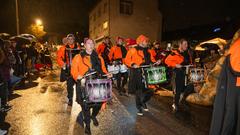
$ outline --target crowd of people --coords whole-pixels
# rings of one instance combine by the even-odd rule
[[[73,34],[68,34],[63,40],[63,45],[57,52],[57,62],[61,69],[60,81],[67,81],[67,89],[68,105],[72,107],[73,101],[73,87],[76,83],[76,101],[82,106],[82,111],[79,113],[77,121],[83,126],[85,125],[85,133],[91,134],[90,125],[91,119],[96,127],[99,125],[98,121],[96,117],[102,106],[104,106],[106,102],[88,102],[86,93],[87,86],[85,81],[93,79],[107,78],[114,83],[116,79],[116,88],[120,96],[129,96],[129,94],[135,94],[136,105],[137,111],[138,109],[137,115],[142,116],[144,111],[148,111],[147,103],[154,94],[154,91],[158,89],[160,84],[154,84],[152,85],[148,84],[145,71],[146,67],[161,66],[166,67],[167,77],[172,79],[166,80],[174,83],[174,101],[172,106],[174,111],[178,111],[180,101],[184,101],[187,95],[193,91],[193,85],[185,84],[186,65],[193,65],[194,63],[188,44],[187,40],[183,39],[179,40],[177,49],[173,49],[169,47],[166,49],[161,48],[159,42],[155,42],[151,45],[148,37],[141,35],[134,41],[128,42],[122,37],[117,37],[114,45],[113,46],[110,37],[104,37],[103,41],[100,45],[96,46],[93,39],[87,38],[84,41],[84,46],[80,46],[75,42],[75,38]],[[128,82],[128,88],[125,87]],[[90,113],[91,108],[94,110]],[[88,74],[93,74],[89,76]]]
[[[168,45],[166,49],[162,48],[160,42],[155,41],[151,45],[149,37],[141,35],[135,40],[127,40],[122,37],[116,37],[115,41],[113,44],[110,37],[104,37],[102,43],[97,46],[94,40],[86,37],[82,46],[75,41],[75,36],[72,34],[68,34],[62,41],[62,45],[57,52],[57,62],[61,69],[60,80],[62,82],[67,81],[67,91],[68,105],[72,107],[73,101],[74,86],[76,83],[76,101],[82,108],[78,116],[77,121],[81,126],[85,127],[85,134],[91,134],[90,124],[92,120],[95,126],[99,125],[97,118],[99,112],[110,100],[103,100],[97,101],[88,97],[95,93],[88,93],[90,85],[88,84],[89,80],[99,80],[99,83],[105,79],[116,87],[119,96],[124,96],[135,95],[136,108],[138,116],[143,116],[145,111],[149,111],[147,104],[154,94],[154,92],[167,83],[170,85],[174,95],[173,99],[172,108],[174,112],[178,112],[180,104],[186,105],[186,98],[190,93],[194,92],[194,83],[188,82],[189,66],[195,67],[198,66],[202,67],[202,64],[198,65],[195,61],[194,57],[195,57],[194,53],[190,48],[186,39],[181,39],[177,42],[177,46],[174,48]],[[8,100],[13,92],[15,85],[24,86],[26,80],[30,75],[44,67],[52,68],[52,62],[50,56],[50,50],[46,47],[38,47],[36,42],[31,42],[30,44],[20,43],[14,40],[4,40],[0,39],[0,94],[1,104],[0,113],[4,113],[10,110],[11,106],[8,104]],[[164,72],[167,79],[160,83],[150,83],[148,79],[155,75],[155,77]],[[164,67],[166,70],[158,72],[158,75],[147,72],[150,69],[157,69],[153,67]],[[6,131],[0,129],[0,133],[5,133]],[[106,85],[102,90],[111,87]],[[90,86],[94,88],[96,84]]]
[[[25,86],[25,81],[29,79],[31,74],[32,76],[39,68],[39,64],[43,65],[48,63],[48,64],[51,69],[52,65],[51,61],[49,57],[50,56],[46,56],[48,50],[44,48],[40,49],[37,49],[36,44],[36,42],[32,42],[27,44],[14,40],[10,39],[6,39],[4,40],[0,38],[0,100],[0,114],[2,115],[8,112],[11,108],[11,107],[8,103],[9,99],[11,99],[13,92],[14,88],[19,87],[24,88]],[[0,135],[2,132],[2,134],[6,132],[7,131],[1,130],[0,131]],[[48,60],[48,62],[45,61]]]

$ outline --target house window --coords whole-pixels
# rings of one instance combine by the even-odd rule
[[[123,14],[132,15],[133,13],[133,2],[130,0],[120,0],[120,13]]]
[[[104,3],[104,8],[103,13],[106,13],[107,9],[107,3],[108,2]]]

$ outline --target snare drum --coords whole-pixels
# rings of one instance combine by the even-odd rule
[[[103,102],[107,101],[112,98],[112,81],[109,79],[96,79],[92,80],[87,80],[85,90],[86,98],[87,102],[92,103],[92,102],[94,103],[99,102]]]
[[[200,83],[205,81],[205,70],[200,68],[191,68],[189,74],[188,78],[189,78],[190,83]]]
[[[127,66],[123,64],[121,64],[120,67],[120,73],[126,73],[128,70]]]
[[[166,68],[161,66],[162,67],[153,67],[147,68],[145,69],[145,73],[147,84],[157,84],[162,83],[166,81],[167,81],[166,72]]]
[[[120,70],[120,69],[119,65],[108,65],[107,69],[109,70],[107,71],[113,74],[118,74]]]

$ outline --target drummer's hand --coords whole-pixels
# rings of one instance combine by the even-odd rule
[[[107,73],[109,74],[106,74],[108,79],[113,77],[113,74],[111,73]]]
[[[77,80],[81,80],[82,78],[82,76],[78,75]]]
[[[158,65],[161,64],[161,60],[159,60],[154,64]]]
[[[135,64],[134,65],[133,63],[132,68],[139,68],[139,66]]]
[[[64,62],[64,65],[62,67],[63,70],[66,70],[66,64]]]
[[[176,68],[181,68],[182,66],[183,65],[177,64],[176,63]]]

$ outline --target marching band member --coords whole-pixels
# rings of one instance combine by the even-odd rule
[[[84,44],[85,50],[84,50],[79,54],[74,57],[71,70],[71,73],[75,81],[80,81],[82,80],[84,75],[93,71],[95,71],[100,75],[107,74],[108,78],[112,77],[112,74],[109,74],[106,69],[103,58],[94,51],[95,44],[93,40],[91,39],[85,39]],[[93,124],[97,126],[99,125],[98,121],[96,117],[100,110],[102,105],[102,103],[86,103],[86,102],[83,96],[82,98],[82,93],[85,88],[84,84],[80,83],[77,84],[81,86],[76,89],[76,95],[77,99],[76,100],[81,106],[82,110],[83,111],[79,113],[79,122],[83,127],[83,120],[86,125],[85,128],[85,133],[87,134],[91,134],[90,125],[91,119],[93,120]],[[90,111],[91,107],[93,109],[91,114],[90,115]]]
[[[68,100],[69,100],[68,105],[71,106],[73,102],[72,100],[73,96],[73,87],[75,83],[75,82],[70,73],[72,60],[73,57],[80,52],[80,45],[79,47],[76,43],[75,45],[75,38],[73,34],[68,34],[66,38],[63,39],[63,44],[64,44],[57,52],[57,61],[58,65],[62,68],[61,71],[60,80],[61,82],[66,81],[67,81],[67,88],[68,96],[67,94]]]
[[[104,39],[102,43],[102,44],[99,45],[97,49],[97,53],[102,56],[103,60],[104,58],[105,65],[109,65],[110,62],[109,57],[108,57],[111,45],[111,43],[110,38],[106,36],[105,38],[104,36]]]
[[[116,64],[119,66],[122,64],[124,64],[124,60],[126,56],[127,52],[126,48],[124,46],[124,39],[120,37],[117,37],[116,41],[117,45],[113,46],[114,47],[111,47],[109,54],[109,58],[111,62],[111,63]],[[123,73],[119,72],[120,73],[116,74],[117,82],[117,88],[120,95],[122,95],[124,91],[124,87],[127,82],[128,77],[128,73],[127,71]],[[126,95],[128,94],[127,92]]]
[[[141,68],[141,66],[150,64],[156,62],[156,61],[153,56],[152,57],[149,47],[148,49],[148,44],[149,40],[146,36],[142,35],[140,35],[137,39],[137,44],[139,44],[135,47],[130,49],[127,53],[125,60],[126,65],[129,67],[131,67],[131,77],[135,79],[130,79],[129,84],[130,86],[131,84],[131,88],[135,90],[136,98],[136,106],[138,110],[137,115],[143,116],[143,113],[142,108],[144,111],[148,111],[147,104],[146,106],[147,101],[149,101],[153,95],[154,92],[145,87],[145,85],[142,74],[144,74]],[[156,65],[157,64],[160,64],[161,61],[157,61]]]
[[[168,66],[173,68],[174,75],[173,75],[175,89],[174,87],[174,102],[172,106],[174,111],[177,111],[179,107],[179,102],[181,94],[182,93],[184,93],[183,99],[185,100],[187,92],[187,87],[185,86],[186,68],[184,68],[184,65],[191,65],[192,63],[192,59],[190,54],[188,50],[188,43],[185,39],[181,39],[180,41],[179,39],[178,46],[179,46],[178,50],[172,50],[172,53],[168,55],[166,59],[165,58],[165,62]],[[188,89],[192,89],[194,88],[190,88]]]

